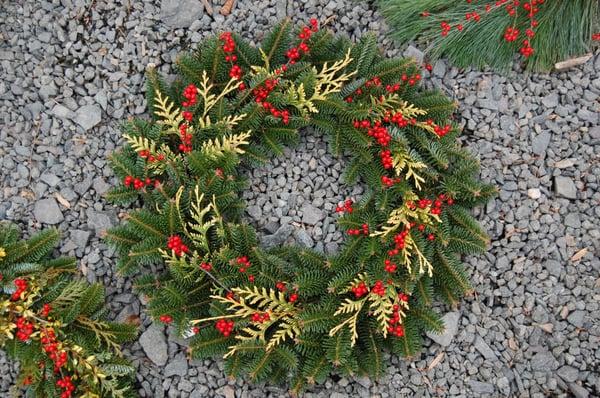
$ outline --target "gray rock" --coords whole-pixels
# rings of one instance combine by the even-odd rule
[[[583,327],[585,315],[586,315],[586,312],[581,310],[577,310],[572,312],[568,315],[567,320],[570,323],[574,326],[579,328]]]
[[[222,387],[217,390],[216,391],[217,394],[226,398],[235,398],[235,391],[232,386],[227,385]]]
[[[267,249],[279,246],[283,244],[288,238],[292,233],[294,229],[291,225],[288,224],[280,226],[277,231],[271,235],[264,236],[261,241],[262,241],[263,246]]]
[[[543,349],[532,357],[530,363],[532,371],[545,372],[549,372],[557,369],[558,365],[558,361],[554,357],[549,351]]]
[[[163,374],[165,378],[173,376],[178,376],[183,377],[187,375],[188,369],[188,364],[186,358],[177,358],[172,360],[165,366]]]
[[[569,389],[574,396],[576,398],[588,398],[589,396],[589,391],[582,386],[578,384],[573,382],[568,384],[569,388]]]
[[[84,130],[88,130],[94,127],[100,123],[101,119],[101,108],[96,105],[85,105],[78,109],[74,118],[74,121],[80,125]]]
[[[536,136],[532,141],[532,152],[537,155],[543,155],[545,154],[551,139],[551,135],[548,131],[544,131]]]
[[[406,49],[406,50],[403,55],[406,57],[410,57],[414,58],[417,64],[423,64],[424,54],[421,50],[411,45]]]
[[[53,187],[57,186],[61,181],[59,177],[52,173],[46,172],[40,176],[41,181],[42,181],[48,185],[48,186]]]
[[[469,385],[472,391],[477,394],[493,394],[495,390],[493,385],[489,383],[482,382],[475,380],[469,380]]]
[[[561,367],[557,370],[557,374],[566,382],[575,382],[578,378],[579,373],[577,369],[571,366],[566,365]]]
[[[85,248],[88,242],[90,236],[90,232],[89,231],[77,230],[72,230],[70,234],[71,238],[75,245],[82,249]]]
[[[489,346],[483,339],[481,336],[477,336],[475,340],[474,345],[475,349],[485,358],[488,360],[493,361],[497,361],[497,356],[494,352]]]
[[[446,65],[444,61],[442,60],[437,60],[434,66],[432,71],[434,75],[440,78],[444,77],[446,73]]]
[[[554,108],[559,105],[559,95],[556,93],[551,93],[542,99],[542,104],[547,108]]]
[[[95,101],[99,104],[101,108],[106,112],[107,108],[108,101],[106,92],[104,90],[100,90],[94,97]]]
[[[114,225],[110,217],[106,214],[89,208],[86,212],[88,226],[94,230],[97,234],[110,228]]]
[[[527,193],[529,198],[534,199],[538,199],[541,197],[541,193],[540,189],[536,188],[530,188],[532,189],[528,189]]]
[[[580,219],[579,214],[575,213],[570,213],[565,216],[564,223],[567,226],[574,228],[579,228],[581,227],[581,223]]]
[[[33,212],[35,217],[38,222],[52,225],[60,223],[64,218],[63,214],[54,198],[49,198],[40,200],[35,203]]]
[[[556,176],[554,180],[554,185],[555,191],[557,195],[569,199],[577,199],[577,189],[575,184],[572,179],[567,177],[561,176]]]
[[[313,247],[314,243],[313,239],[309,235],[306,230],[299,228],[294,231],[294,236],[297,242],[300,246],[308,247],[309,248]]]
[[[445,314],[442,318],[445,328],[444,332],[441,334],[437,334],[430,332],[425,333],[430,339],[444,347],[446,347],[450,345],[458,329],[458,325],[460,318],[460,312],[452,312]]]
[[[305,201],[301,208],[302,214],[302,222],[309,225],[315,225],[320,221],[324,219],[325,215],[322,211],[311,204]]]
[[[70,119],[74,117],[74,113],[71,110],[64,106],[60,104],[56,104],[53,108],[52,110],[52,114],[57,117],[64,120],[66,119]]]
[[[168,349],[166,340],[162,329],[154,324],[152,324],[147,330],[143,332],[139,339],[139,342],[149,359],[157,366],[163,366],[167,363],[168,357]]]
[[[201,18],[203,13],[203,6],[200,1],[190,0],[162,0],[161,3],[160,16],[160,20],[171,27],[178,28],[185,28],[190,26],[195,21]]]

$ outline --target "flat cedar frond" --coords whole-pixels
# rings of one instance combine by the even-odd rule
[[[209,115],[210,110],[221,100],[226,96],[235,90],[238,89],[242,81],[235,78],[231,78],[223,89],[216,95],[211,92],[214,86],[210,80],[206,71],[203,71],[201,79],[201,83],[197,93],[203,98],[203,111],[201,116],[198,121],[199,127],[203,129],[212,125]],[[236,123],[240,120],[239,118]]]
[[[418,171],[422,169],[426,169],[427,165],[424,163],[413,159],[405,148],[403,148],[394,152],[392,156],[393,162],[393,166],[397,176],[401,176],[404,175],[405,180],[412,180],[417,190],[421,190],[421,183],[425,183],[425,178],[419,175]]]
[[[194,199],[191,203],[191,220],[186,224],[183,225],[187,236],[193,240],[197,246],[201,248],[206,252],[210,250],[208,242],[207,234],[210,228],[218,223],[218,221],[215,217],[205,220],[207,214],[214,210],[213,205],[214,201],[205,206],[202,203],[204,199],[204,194],[200,192],[199,187],[197,184],[194,189]],[[181,214],[181,210],[179,206],[179,199],[177,201],[177,210],[179,214]],[[182,195],[179,192],[178,198]]]
[[[331,66],[326,62],[318,73],[313,66],[313,70],[316,74],[317,81],[315,87],[315,94],[313,94],[313,100],[325,99],[334,93],[341,91],[344,82],[348,81],[353,76],[358,72],[356,70],[349,73],[344,73],[336,77],[336,74],[349,65],[353,60],[350,56],[350,50],[348,50],[344,58],[334,62]]]
[[[315,82],[312,96],[306,99],[305,88],[303,82],[296,86],[293,82],[289,87],[287,93],[287,100],[294,106],[304,115],[311,113],[318,113],[319,110],[314,101],[324,101],[331,97],[332,94],[340,92],[347,81],[356,74],[356,71],[348,73],[343,73],[337,77],[336,74],[348,66],[352,61],[349,49],[344,59],[336,61],[331,65],[325,62],[320,72],[313,66],[313,72],[315,75]]]
[[[341,330],[344,326],[348,326],[350,330],[351,334],[351,346],[355,345],[358,338],[358,334],[357,327],[358,317],[363,307],[366,302],[367,298],[366,297],[360,300],[353,300],[346,298],[334,314],[334,316],[344,314],[348,314],[352,313],[352,315],[348,318],[336,326],[329,330],[329,336],[333,336]]]
[[[250,144],[248,140],[251,135],[251,131],[249,129],[247,132],[227,135],[220,138],[206,140],[203,144],[201,149],[202,153],[209,157],[214,158],[221,156],[228,152],[238,154],[243,154],[246,152],[241,147],[241,146]]]
[[[411,223],[424,224],[422,225],[429,226],[434,225],[435,222],[442,222],[437,214],[431,214],[431,204],[421,209],[417,206],[410,206],[410,202],[418,197],[414,194],[405,194],[405,203],[391,212],[385,224],[381,229],[370,234],[370,236],[380,236],[385,237],[402,226],[410,230]]]
[[[164,98],[159,90],[156,90],[155,95],[155,115],[160,119],[157,123],[161,124],[167,127],[167,133],[179,134],[179,126],[184,120],[179,108],[176,108],[174,103],[169,100],[166,96]]]
[[[409,310],[408,302],[400,299],[396,287],[392,285],[388,285],[383,296],[372,293],[368,296],[370,303],[369,307],[379,323],[380,330],[385,338],[388,336],[388,326],[393,313],[393,309],[395,305],[399,307],[398,314],[400,318],[400,324],[405,316],[404,310]]]

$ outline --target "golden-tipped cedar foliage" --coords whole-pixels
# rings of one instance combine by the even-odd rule
[[[289,21],[284,21],[267,34],[258,50],[233,34],[246,88],[220,97],[207,113],[203,93],[192,110],[194,130],[191,153],[179,154],[177,137],[160,124],[161,103],[157,103],[157,92],[167,95],[174,108],[182,108],[182,91],[188,84],[205,85],[202,91],[216,94],[232,84],[218,37],[205,40],[196,51],[178,58],[179,77],[169,86],[151,69],[148,76],[148,101],[153,120],[132,120],[123,127],[130,143],[135,136],[152,140],[155,149],[165,145],[176,155],[160,168],[147,164],[128,143],[110,158],[116,175],[123,180],[128,175],[159,180],[159,184],[141,189],[119,186],[107,195],[118,204],[135,204],[121,225],[108,231],[106,238],[120,253],[119,270],[123,273],[144,272],[164,263],[164,273],[146,273],[136,281],[136,290],[149,297],[148,311],[156,318],[168,314],[181,334],[190,337],[190,351],[195,358],[227,355],[225,369],[229,376],[247,375],[251,381],[291,379],[290,388],[301,391],[308,384],[321,381],[331,373],[382,375],[384,367],[383,353],[385,349],[403,356],[414,356],[420,348],[422,332],[442,330],[440,318],[431,308],[436,299],[458,298],[471,288],[460,255],[484,251],[488,240],[469,210],[487,201],[495,189],[478,181],[478,162],[458,145],[459,130],[450,120],[456,105],[440,93],[405,84],[392,102],[414,115],[416,124],[390,130],[393,138],[389,149],[400,157],[396,169],[401,178],[411,171],[420,177],[409,176],[390,187],[382,185],[382,175],[396,176],[382,167],[379,155],[380,148],[354,121],[379,118],[383,113],[379,98],[389,96],[385,86],[398,82],[403,74],[414,76],[420,69],[411,59],[386,59],[375,45],[375,37],[368,35],[355,44],[321,29],[307,41],[311,51],[280,74],[273,73],[286,61],[285,50],[297,43]],[[395,274],[387,273],[382,266],[393,243],[388,236],[349,236],[339,253],[328,257],[309,248],[284,246],[267,250],[261,247],[255,232],[242,218],[244,204],[240,197],[247,183],[241,170],[280,154],[283,147],[297,139],[299,129],[309,125],[326,134],[332,153],[347,156],[346,183],[365,183],[366,193],[351,213],[339,218],[340,229],[346,230],[368,224],[373,232],[387,225],[393,212],[405,205],[406,198],[447,196],[455,201],[428,227],[437,237],[432,241],[417,233],[412,234],[413,256],[431,265],[431,276],[416,261],[412,267],[400,264]],[[338,309],[346,299],[354,299],[351,288],[358,278],[371,287],[378,280],[388,281],[388,289],[409,296],[401,320],[405,334],[399,338],[383,332],[381,325],[390,319],[389,307],[396,294],[387,294],[382,298],[371,297],[348,324],[337,328],[349,315]],[[254,101],[252,92],[269,78],[279,78],[279,83],[267,99],[278,108],[290,111],[289,125],[283,123]],[[274,311],[274,320],[264,329],[253,324],[246,309],[233,306],[229,297],[241,297],[258,312]],[[330,77],[342,83],[326,96],[314,95],[320,71],[341,65]],[[290,308],[274,303],[251,300],[247,289],[266,289],[267,298],[280,284]],[[197,208],[207,209],[201,224],[210,226],[206,232],[207,244],[197,245],[189,231],[198,229]],[[170,236],[179,235],[190,250],[181,257],[165,249]],[[349,102],[345,99],[376,76],[382,82],[362,98]],[[214,328],[215,319],[235,320],[234,333],[225,337]],[[440,125],[453,124],[450,133],[440,138],[427,127],[427,120]],[[249,132],[240,145],[228,149],[223,143],[230,137]],[[239,257],[246,257],[249,263],[243,273],[239,271]],[[235,124],[214,122],[243,115]],[[211,125],[197,120],[208,114]]]

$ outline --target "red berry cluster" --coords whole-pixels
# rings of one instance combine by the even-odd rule
[[[75,388],[74,384],[73,384],[70,376],[64,376],[63,378],[58,380],[56,383],[57,386],[64,390],[61,395],[60,398],[67,398],[71,397],[72,394],[75,389]]]
[[[193,113],[190,111],[185,110],[187,111],[182,111],[182,116],[186,121],[191,122],[193,118]]]
[[[384,262],[384,270],[389,273],[393,273],[396,272],[397,268],[397,264],[393,263],[391,260],[387,259]]]
[[[352,287],[351,290],[354,294],[356,298],[359,298],[363,296],[369,292],[369,290],[365,283],[362,281],[357,284],[357,285]]]
[[[250,283],[254,283],[255,279],[255,276],[251,274],[249,275],[248,276],[248,280]]]
[[[440,126],[438,125],[434,125],[434,132],[437,136],[441,138],[448,134],[451,130],[451,125]]]
[[[346,212],[348,213],[352,213],[353,211],[353,206],[352,208],[353,202],[351,199],[347,199],[344,203],[343,206],[339,205],[336,208],[336,212],[341,213]]]
[[[174,235],[170,236],[167,243],[167,247],[172,250],[174,251],[177,256],[181,256],[185,253],[189,253],[189,248],[184,244],[181,238],[177,235]]]
[[[358,228],[354,229],[350,229],[346,232],[350,235],[353,236],[358,236],[362,234],[363,234],[366,236],[370,235],[369,234],[369,229],[368,224],[364,223],[366,224],[362,224],[361,229]]]
[[[17,329],[16,335],[19,340],[23,342],[27,341],[30,337],[34,330],[34,325],[25,318],[20,316],[16,321],[16,325]]]
[[[391,178],[387,176],[382,176],[381,179],[383,185],[387,187],[390,187],[396,183],[398,183],[402,180],[398,177],[394,178]]]
[[[535,52],[529,40],[535,36],[534,29],[540,24],[535,18],[540,9],[540,5],[544,4],[545,0],[531,0],[527,1],[515,0],[498,0],[493,3],[489,3],[485,5],[485,12],[487,13],[499,8],[504,7],[509,17],[515,20],[518,16],[518,12],[521,6],[526,13],[529,20],[529,27],[523,31],[526,37],[522,42],[519,52],[525,57],[530,57]],[[521,32],[514,24],[507,27],[503,36],[505,42],[516,42],[519,38]],[[467,22],[479,22],[482,16],[476,11],[466,13],[465,18]],[[447,36],[453,26],[445,22],[440,23],[442,36]],[[462,24],[458,24],[454,27],[461,32],[464,29]],[[431,16],[427,11],[420,14],[425,17]],[[467,0],[469,4],[472,0]]]
[[[142,150],[138,152],[139,156],[145,159],[149,162],[152,163],[158,161],[162,161],[165,159],[164,154],[158,154],[158,156],[155,156],[150,153],[150,151],[146,150]]]
[[[234,322],[230,320],[223,319],[219,319],[216,323],[215,327],[223,336],[228,337],[232,332],[234,328]]]
[[[409,233],[409,228],[403,230],[395,235],[393,240],[394,240],[395,247],[392,251],[393,255],[397,255],[399,251],[399,250],[403,250],[405,247],[405,242],[406,238]]]
[[[236,259],[237,266],[238,264],[239,268],[239,272],[244,273],[251,265],[251,264],[247,256],[241,256]]]
[[[67,352],[63,350],[59,350],[59,343],[57,342],[55,333],[52,328],[45,328],[40,334],[41,338],[40,339],[44,352],[46,352],[51,360],[54,362],[54,369],[57,373],[62,367],[66,365],[68,358]]]
[[[266,110],[271,113],[273,117],[281,119],[283,123],[287,125],[289,122],[289,112],[286,110],[279,110],[273,106],[270,102],[267,101],[267,98],[271,92],[275,89],[279,82],[279,79],[267,79],[264,84],[256,88],[252,92],[256,102],[262,106]],[[277,72],[278,74],[280,70],[278,68]]]
[[[17,288],[15,292],[13,293],[11,297],[11,301],[16,301],[20,299],[21,299],[21,295],[26,291],[28,287],[28,282],[24,279],[18,278],[14,280],[14,284]]]
[[[292,293],[289,297],[288,301],[291,303],[295,303],[298,299],[298,294],[294,293]]]
[[[188,122],[183,122],[179,127],[181,143],[178,148],[181,152],[186,153],[191,152],[193,148],[192,147],[192,134],[190,134],[187,130],[189,126]]]
[[[379,77],[377,76],[367,81],[364,85],[365,90],[361,87],[354,91],[354,96],[351,95],[345,98],[345,102],[352,103],[355,96],[359,96],[366,92],[368,88],[373,87],[381,87],[382,83]],[[407,83],[411,86],[413,86],[421,79],[421,75],[418,72],[414,75],[410,76],[403,74],[401,78],[402,83]],[[393,93],[400,90],[404,86],[399,82],[392,84],[386,84],[385,89],[389,93]],[[361,127],[355,125],[355,127]],[[364,127],[369,127],[367,126],[361,126]]]
[[[307,42],[311,37],[313,33],[318,31],[318,21],[314,18],[310,20],[310,26],[304,26],[301,31],[298,35],[298,38],[301,40],[297,47],[292,47],[286,52],[286,56],[290,64],[295,64],[300,58],[302,53],[307,54],[310,50]]]
[[[40,313],[41,317],[44,318],[48,317],[49,314],[52,309],[50,304],[44,303],[42,309]]]
[[[201,262],[200,268],[206,271],[211,271],[212,269],[212,265],[209,263],[203,262],[202,264]]]
[[[399,313],[400,307],[398,304],[394,304],[393,309],[392,316],[388,322],[389,323],[388,328],[388,332],[389,332],[397,337],[402,337],[404,334],[404,329],[400,322],[400,317]]]
[[[381,151],[380,154],[381,161],[385,169],[389,169],[393,168],[393,159],[391,155],[391,151],[386,149]]]
[[[382,126],[381,121],[374,122],[374,126],[368,129],[368,135],[376,139],[379,145],[386,147],[388,146],[392,138],[388,131],[386,127]]]
[[[159,317],[159,319],[160,321],[166,324],[170,324],[173,320],[172,316],[167,314],[164,314]]]
[[[139,190],[143,188],[148,186],[153,187],[157,187],[160,185],[160,181],[158,179],[154,179],[147,178],[143,179],[137,178],[129,175],[124,178],[123,184],[127,187],[133,186],[134,190]]]
[[[600,41],[600,32],[596,33],[595,32],[592,36],[592,40],[596,41]]]
[[[276,284],[276,288],[281,292],[285,292],[287,289],[286,284],[283,282],[277,282]]]
[[[519,34],[519,30],[510,26],[506,28],[506,30],[504,36],[505,41],[509,42],[513,42],[517,40]]]
[[[251,318],[252,322],[259,323],[263,323],[270,320],[270,316],[268,312],[261,313],[257,312],[257,313],[252,314]]]
[[[185,87],[183,93],[183,97],[187,100],[182,102],[182,106],[187,108],[190,107],[194,106],[197,102],[197,97],[198,91],[197,87],[193,84],[189,84],[189,85]]]
[[[383,282],[381,280],[377,280],[371,289],[371,292],[380,296],[384,296],[385,294],[386,289]]]
[[[223,43],[222,48],[225,54],[225,61],[230,62],[231,64],[229,74],[230,78],[240,80],[242,77],[243,72],[240,66],[236,64],[237,60],[237,56],[235,53],[236,46],[232,36],[231,32],[225,32],[221,34],[220,39]],[[245,89],[245,85],[240,87],[241,90]]]

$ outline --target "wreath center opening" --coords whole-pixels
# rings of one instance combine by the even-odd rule
[[[244,170],[249,182],[249,188],[243,193],[248,221],[256,227],[262,246],[268,248],[290,244],[311,248],[327,254],[336,254],[343,241],[343,231],[337,223],[336,209],[347,201],[355,202],[359,200],[364,190],[361,184],[349,186],[342,181],[346,163],[344,157],[338,157],[330,153],[326,137],[315,129],[308,127],[300,130],[298,142],[285,148],[281,156],[274,157],[261,167]]]

